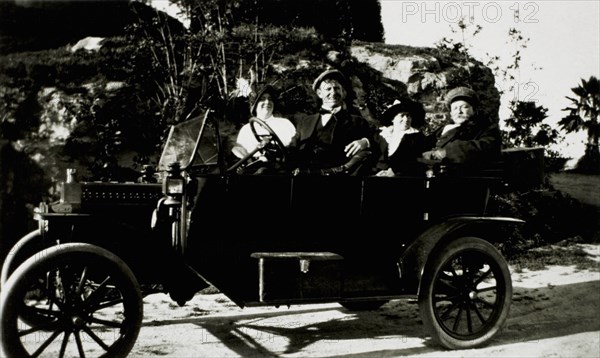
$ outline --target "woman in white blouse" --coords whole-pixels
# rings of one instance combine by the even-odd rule
[[[264,121],[274,132],[279,138],[284,146],[288,147],[296,133],[295,126],[286,118],[274,116],[275,102],[277,95],[276,90],[271,86],[266,86],[257,93],[251,97],[251,115]],[[234,150],[234,154],[241,158],[247,153],[251,152],[257,147],[259,143],[253,133],[249,122],[241,128],[236,140],[236,147],[243,147],[242,151],[238,150]],[[259,125],[254,126],[258,136],[269,135],[266,129]],[[269,161],[263,152],[259,151],[254,156],[262,161]]]

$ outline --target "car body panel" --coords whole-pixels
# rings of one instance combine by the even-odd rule
[[[55,233],[50,236],[59,241],[79,240],[97,244],[122,255],[136,273],[148,280],[175,282],[180,277],[194,277],[215,286],[240,306],[252,305],[345,300],[416,295],[422,271],[438,245],[457,233],[486,236],[495,230],[479,230],[484,227],[519,223],[515,220],[486,218],[486,207],[491,187],[498,184],[498,177],[449,174],[393,177],[298,175],[288,173],[252,175],[228,170],[219,130],[219,123],[208,110],[203,116],[172,127],[158,166],[158,179],[164,181],[181,168],[186,188],[181,198],[164,197],[164,184],[145,183],[73,183],[65,189],[81,192],[81,200],[75,205],[61,201],[39,215]],[[238,168],[239,162],[228,167]]]

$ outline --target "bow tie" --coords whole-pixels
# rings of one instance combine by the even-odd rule
[[[340,110],[339,108],[335,108],[331,110],[323,108],[320,108],[318,113],[321,114],[335,114],[339,112]]]

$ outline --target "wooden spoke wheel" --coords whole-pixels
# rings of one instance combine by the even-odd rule
[[[434,340],[444,347],[452,349],[467,349],[487,344],[500,330],[508,315],[512,297],[512,283],[507,263],[493,245],[481,239],[472,237],[464,237],[453,241],[441,250],[437,251],[437,255],[427,267],[423,276],[419,296],[419,307],[424,324],[430,332]]]
[[[142,297],[137,280],[127,265],[115,255],[104,249],[89,244],[76,243],[58,245],[42,251],[24,262],[10,276],[0,294],[0,327],[2,348],[9,357],[66,356],[93,357],[125,357],[131,350],[138,336],[143,315]]]

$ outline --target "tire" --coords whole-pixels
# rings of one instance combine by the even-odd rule
[[[9,277],[17,268],[21,264],[29,258],[37,255],[45,249],[56,245],[56,243],[49,240],[44,240],[44,238],[39,230],[34,230],[20,239],[11,249],[2,266],[2,270],[0,274],[0,287],[4,287]],[[26,324],[30,326],[39,326],[48,322],[48,317],[29,312],[23,312],[19,318]]]
[[[388,300],[374,300],[370,301],[351,301],[339,302],[339,304],[345,308],[350,311],[365,311],[376,310],[388,302]]]
[[[14,271],[0,293],[0,340],[7,357],[24,357],[37,356],[41,354],[60,357],[77,356],[125,357],[131,350],[138,336],[143,316],[142,296],[135,276],[123,261],[109,251],[93,245],[80,243],[70,243],[52,247],[27,260]],[[30,324],[24,323],[22,316],[37,315],[40,319]]]
[[[56,245],[56,243],[49,240],[44,240],[44,238],[39,230],[34,230],[20,239],[11,249],[2,266],[2,270],[0,274],[0,287],[4,287],[11,274],[15,271],[17,267],[29,258],[35,256],[45,249]],[[30,326],[39,326],[48,322],[48,317],[29,312],[23,312],[19,318],[26,324]]]
[[[23,237],[11,248],[2,265],[2,269],[0,275],[0,287],[4,286],[9,277],[20,264],[30,257],[46,248],[53,246],[53,243],[44,239],[39,230],[34,230]]]
[[[424,324],[434,340],[443,347],[451,349],[468,349],[485,345],[500,331],[508,316],[512,297],[512,283],[507,263],[495,247],[482,239],[471,237],[463,237],[450,242],[447,246],[437,252],[437,256],[431,258],[431,264],[427,264],[422,280],[419,295],[419,309]]]

